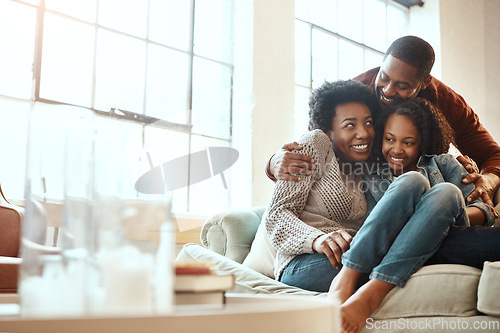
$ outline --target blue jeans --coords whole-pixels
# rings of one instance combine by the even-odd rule
[[[500,227],[480,227],[452,226],[436,253],[425,263],[425,265],[438,264],[461,264],[482,269],[484,261],[500,261]],[[328,291],[331,282],[338,272],[333,267],[326,256],[321,254],[303,254],[298,256],[285,268],[280,281],[286,284],[309,290],[323,292]],[[358,287],[368,280],[368,273],[359,280]]]
[[[320,292],[327,292],[333,279],[339,273],[340,267],[338,270],[333,267],[326,255],[317,253],[311,254],[306,253],[296,256],[285,268],[280,278],[280,282],[293,286],[308,290]],[[368,274],[366,274],[358,280],[358,287],[368,281]]]
[[[474,267],[482,269],[485,261],[500,261],[500,227],[480,227],[482,226],[467,227],[453,226],[450,230],[447,236],[443,241],[441,246],[435,254],[428,260],[426,264],[460,264]]]
[[[370,273],[370,277],[404,287],[409,277],[419,269],[438,249],[452,225],[470,225],[466,212],[464,199],[458,187],[450,183],[440,183],[431,188],[427,178],[416,172],[408,172],[397,178],[389,187],[381,199],[376,205],[354,238],[349,249],[343,256],[342,265],[364,273]]]

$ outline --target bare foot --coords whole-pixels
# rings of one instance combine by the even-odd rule
[[[342,324],[344,332],[349,333],[359,333],[366,324],[366,321],[370,316],[380,305],[387,294],[394,286],[393,284],[375,279],[373,279],[364,285],[341,305]]]
[[[356,284],[361,274],[360,272],[354,270],[347,267],[343,266],[340,271],[337,275],[332,282],[328,293],[328,297],[333,297],[337,298],[342,305],[354,292]]]

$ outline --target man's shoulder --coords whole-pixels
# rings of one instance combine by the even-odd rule
[[[431,79],[429,85],[422,91],[432,91],[449,92],[449,91],[453,92],[453,90],[448,86],[438,79],[433,76],[431,76]]]
[[[374,81],[377,75],[380,68],[381,67],[375,67],[353,78],[353,80],[360,82],[366,85],[371,85]]]
[[[428,86],[419,93],[419,97],[425,98],[426,99],[438,107],[446,105],[455,104],[460,105],[460,107],[466,107],[467,105],[463,97],[456,92],[446,84],[434,77],[432,77],[430,82]],[[440,110],[443,112],[447,112],[446,108],[445,110]]]

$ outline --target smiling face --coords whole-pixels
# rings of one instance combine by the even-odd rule
[[[389,54],[385,59],[380,68],[375,81],[375,91],[377,98],[382,105],[394,103],[410,97],[414,97],[429,84],[431,78],[429,75],[425,81],[418,80],[418,72],[416,68],[396,58]]]
[[[332,128],[328,134],[331,138],[334,151],[338,158],[343,162],[351,162],[364,161],[369,158],[375,134],[372,117],[369,109],[365,104],[356,102],[352,102],[338,105],[335,109],[335,116],[332,120]]]
[[[421,137],[417,128],[408,116],[396,114],[393,114],[388,117],[384,130],[382,146],[382,153],[392,170],[394,175],[398,176],[405,172],[418,170],[417,166],[417,162],[421,154],[420,152],[422,143]]]

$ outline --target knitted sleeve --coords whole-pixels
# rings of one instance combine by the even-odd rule
[[[303,147],[300,153],[313,157],[316,168],[310,176],[301,176],[302,180],[298,182],[284,180],[280,180],[276,183],[271,201],[265,219],[266,229],[272,245],[281,253],[290,254],[313,253],[312,243],[316,238],[325,233],[318,229],[301,221],[299,217],[305,206],[314,184],[327,174],[329,188],[333,191],[338,188],[346,188],[340,175],[339,167],[331,146],[331,142],[327,135],[320,130],[316,130],[307,133],[298,141]],[[344,195],[337,198],[340,207],[350,207],[350,197]],[[341,215],[346,215],[343,211]]]

